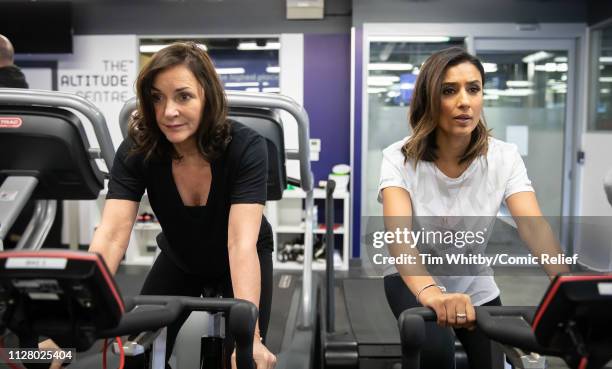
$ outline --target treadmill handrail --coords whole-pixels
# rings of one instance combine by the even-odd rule
[[[102,158],[105,162],[109,172],[112,167],[115,151],[105,118],[99,109],[93,104],[84,98],[77,95],[54,91],[22,89],[8,88],[0,88],[0,105],[31,105],[64,108],[72,108],[85,116],[90,122],[93,128],[101,150],[101,154]]]

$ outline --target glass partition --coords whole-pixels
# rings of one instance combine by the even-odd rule
[[[537,195],[539,204],[544,214],[552,216],[562,215],[564,159],[564,136],[566,120],[566,106],[568,83],[568,52],[564,50],[531,49],[514,51],[496,50],[477,50],[477,55],[483,63],[486,70],[484,92],[484,116],[493,136],[507,142],[515,143],[518,147]]]
[[[612,131],[612,25],[608,25],[607,27],[593,31],[592,36],[592,59],[591,64],[592,68],[591,81],[591,100],[592,100],[589,124],[589,131]]]
[[[368,98],[367,143],[366,170],[364,174],[365,194],[362,214],[374,216],[382,214],[382,207],[376,201],[377,188],[382,158],[382,150],[392,143],[410,135],[408,120],[408,107],[416,79],[421,65],[430,55],[439,50],[453,46],[465,47],[464,38],[438,37],[419,37],[385,36],[385,37],[369,37],[369,55],[367,67],[367,94]]]

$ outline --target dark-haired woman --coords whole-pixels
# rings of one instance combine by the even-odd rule
[[[141,293],[151,295],[213,296],[234,297],[252,301],[259,309],[259,318],[253,339],[253,353],[258,369],[274,368],[276,358],[263,344],[269,318],[272,289],[272,238],[271,227],[263,215],[266,198],[267,154],[264,139],[245,125],[227,119],[227,106],[221,82],[208,55],[194,43],[175,43],[156,53],[140,72],[137,82],[138,110],[130,125],[128,138],[120,145],[113,166],[101,222],[95,233],[89,251],[101,253],[112,273],[116,271],[126,250],[142,196],[146,189],[150,204],[163,230],[156,240],[161,250],[144,283]],[[182,321],[168,329],[167,358],[171,351]]]
[[[410,107],[409,120],[413,135],[391,145],[384,150],[379,187],[379,199],[382,203],[386,226],[399,224],[397,218],[403,218],[408,225],[422,217],[436,217],[442,228],[452,229],[451,223],[459,217],[479,217],[494,218],[504,200],[517,223],[519,233],[534,255],[545,253],[557,255],[559,247],[548,224],[543,218],[524,164],[516,146],[491,138],[482,115],[484,70],[479,60],[461,48],[455,47],[436,52],[426,60],[419,73]],[[488,273],[463,273],[459,275],[433,275],[425,263],[404,273],[402,268],[388,267],[384,277],[385,290],[389,305],[397,318],[404,309],[421,305],[432,308],[437,314],[437,324],[429,323],[426,329],[427,339],[421,358],[423,368],[454,368],[454,338],[450,327],[465,347],[471,369],[497,367],[501,362],[491,356],[490,341],[474,328],[475,314],[473,305],[501,305],[500,292],[492,275]],[[550,276],[566,270],[565,266],[543,265]]]

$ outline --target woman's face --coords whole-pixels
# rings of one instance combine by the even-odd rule
[[[472,63],[466,62],[448,68],[444,76],[441,88],[441,96],[440,115],[438,124],[438,128],[447,135],[452,136],[469,136],[478,124],[481,115],[483,99],[483,82],[479,71]]]
[[[195,144],[195,134],[199,127],[205,103],[203,88],[190,70],[184,65],[177,65],[158,72],[154,80],[151,93],[158,127],[170,142],[176,146],[182,146],[186,144]]]

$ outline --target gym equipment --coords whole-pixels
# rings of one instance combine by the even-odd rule
[[[77,251],[51,250],[35,251],[9,251],[0,253],[0,302],[3,308],[1,332],[7,327],[19,337],[21,347],[37,347],[41,336],[50,338],[61,347],[83,351],[89,349],[95,340],[160,329],[170,324],[186,311],[205,310],[219,312],[229,316],[229,330],[236,341],[236,358],[238,368],[251,369],[256,368],[252,359],[252,345],[257,313],[256,307],[250,302],[236,299],[194,298],[171,296],[139,296],[123,300],[101,256],[97,254]],[[165,368],[165,334],[165,330],[154,337],[151,368]],[[126,351],[141,353],[147,348],[131,345]],[[77,359],[71,367],[80,366]]]
[[[337,279],[333,262],[334,238],[333,231],[334,217],[333,194],[336,182],[328,179],[326,191],[326,267],[325,298],[321,305],[325,307],[321,309],[321,329],[319,333],[320,347],[319,367],[332,368],[351,368],[358,369],[395,368],[401,364],[401,347],[396,321],[388,305],[384,292],[383,280],[350,275],[356,268],[351,270],[348,277]]]
[[[494,341],[540,355],[561,356],[571,369],[591,369],[602,368],[612,357],[612,337],[609,333],[612,328],[612,317],[609,313],[612,308],[612,274],[568,274],[555,276],[538,307],[486,307],[482,306],[476,307],[476,320],[478,328]],[[403,311],[398,322],[401,334],[403,360],[402,369],[419,369],[419,350],[425,342],[425,320],[436,321],[435,312],[428,308],[414,308]],[[532,359],[538,355],[523,356],[511,363],[518,368],[533,368]]]
[[[114,150],[104,117],[96,107],[85,99],[75,95],[48,91],[13,89],[0,89],[0,189],[0,250],[3,250],[3,241],[12,225],[30,197],[37,200],[34,214],[16,248],[40,249],[52,225],[56,211],[56,200],[95,199],[104,185],[103,181],[106,174],[96,165],[96,159],[103,159],[107,168],[111,168],[114,155]],[[80,120],[76,114],[68,109],[72,109],[86,117],[90,121],[101,149],[93,148],[88,140]]]

